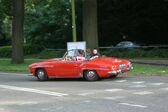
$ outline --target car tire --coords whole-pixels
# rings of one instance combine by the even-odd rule
[[[99,77],[96,71],[92,70],[88,70],[84,72],[84,78],[88,81],[96,81],[100,78]]]
[[[48,77],[45,70],[40,68],[41,69],[37,69],[36,74],[38,80],[40,81],[44,81],[48,80]]]

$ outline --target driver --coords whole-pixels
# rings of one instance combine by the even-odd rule
[[[78,50],[77,58],[76,56],[77,61],[81,61],[85,60],[85,58],[84,51],[82,50]]]
[[[100,54],[96,48],[94,48],[92,52],[91,58],[89,59],[94,59],[100,56]]]

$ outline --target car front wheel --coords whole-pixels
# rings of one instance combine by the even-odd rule
[[[84,72],[84,78],[88,81],[97,81],[99,78],[98,73],[97,75],[96,71],[92,70],[88,70]]]
[[[39,81],[44,81],[48,80],[48,77],[44,69],[37,69],[36,75]]]

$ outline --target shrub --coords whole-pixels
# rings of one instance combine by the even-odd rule
[[[101,50],[101,54],[108,56],[118,57],[123,58],[168,58],[168,49],[155,48],[153,49],[113,49],[105,50]]]
[[[11,57],[12,51],[12,46],[2,46],[4,47],[0,47],[0,57],[7,58]]]
[[[24,45],[24,55],[36,54],[42,51],[44,48],[36,45],[32,45],[28,44],[29,45]]]
[[[40,52],[37,57],[38,58],[44,59],[53,58],[60,58],[64,55],[65,51],[66,50],[45,50],[41,52]]]
[[[43,48],[39,46],[33,45],[34,46],[30,45],[24,45],[24,49],[23,47],[24,51],[24,55],[36,54],[42,51]],[[10,58],[12,54],[12,46],[2,46],[4,47],[0,47],[0,58]]]

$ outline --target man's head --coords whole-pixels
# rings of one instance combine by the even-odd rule
[[[97,54],[98,53],[97,49],[93,49],[93,54]]]

